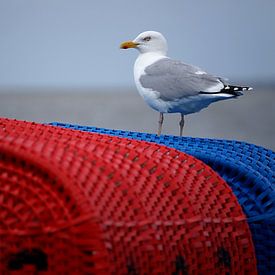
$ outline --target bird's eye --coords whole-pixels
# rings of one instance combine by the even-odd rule
[[[143,41],[146,41],[147,42],[151,40],[151,38],[152,37],[148,36],[144,38],[143,37]]]

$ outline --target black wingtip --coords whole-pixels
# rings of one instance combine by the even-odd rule
[[[224,94],[231,95],[236,97],[239,96],[243,95],[243,93],[241,93],[245,91],[249,91],[253,90],[253,88],[246,86],[238,86],[228,85],[224,85],[223,89],[222,89],[218,92],[211,93],[202,91],[201,90],[200,94],[217,94],[215,95]]]
[[[229,85],[225,85],[224,88],[218,93],[232,94],[230,95],[239,96],[244,94],[242,92],[246,91],[250,91],[254,89],[253,88],[246,86],[237,86]]]

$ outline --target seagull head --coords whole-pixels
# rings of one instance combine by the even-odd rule
[[[165,38],[161,33],[154,31],[145,31],[147,32],[143,32],[137,36],[134,40],[130,41],[123,42],[120,46],[121,49],[124,49],[135,48],[141,53],[155,52],[160,53],[164,55],[166,55],[168,47],[167,46],[167,42]]]

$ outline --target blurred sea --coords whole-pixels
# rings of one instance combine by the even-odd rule
[[[16,90],[4,89],[0,90],[0,116],[5,117],[45,123],[56,121],[108,128],[155,133],[157,128],[158,117],[158,113],[148,107],[139,95],[134,87],[127,89],[92,89],[77,89],[63,90],[59,89],[41,90],[31,89],[17,92]],[[186,116],[184,134],[185,136],[214,138],[239,140],[260,145],[275,151],[275,88],[255,88],[252,92],[248,92],[242,97],[212,104],[207,108],[198,113]],[[179,114],[167,114],[164,118],[163,134],[178,135]]]

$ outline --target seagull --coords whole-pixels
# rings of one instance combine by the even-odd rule
[[[184,116],[190,114],[198,112],[202,109],[208,107],[211,103],[219,101],[238,97],[242,95],[242,91],[252,90],[252,87],[245,87],[229,85],[226,79],[210,74],[198,67],[184,63],[180,61],[169,58],[167,55],[168,46],[165,38],[160,32],[152,31],[141,32],[133,41],[123,42],[120,46],[121,49],[125,49],[134,48],[138,50],[139,54],[134,65],[134,75],[135,83],[139,93],[148,105],[155,110],[159,112],[158,135],[161,134],[164,117],[164,113],[180,113],[181,117],[179,125],[180,127],[180,137],[183,133],[184,121]]]

